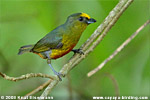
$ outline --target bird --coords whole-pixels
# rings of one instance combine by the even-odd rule
[[[72,49],[75,47],[79,40],[83,32],[89,24],[97,22],[96,21],[96,20],[90,17],[88,14],[82,12],[80,13],[75,13],[70,15],[67,19],[65,23],[57,27],[41,39],[35,44],[22,46],[19,50],[18,55],[25,54],[23,53],[30,52],[39,55],[41,58],[46,59],[47,59],[47,63],[50,67],[55,75],[57,75],[60,81],[62,80],[61,77],[62,74],[60,72],[54,71],[56,70],[52,67],[51,60],[53,59],[57,59],[65,55],[71,51],[72,51],[75,53],[84,54],[81,49]]]

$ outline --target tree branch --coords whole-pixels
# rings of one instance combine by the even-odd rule
[[[37,93],[42,90],[47,86],[49,85],[52,80],[48,80],[48,81],[38,87],[29,93],[24,96],[25,97],[30,96]]]
[[[89,72],[87,76],[90,77],[91,76],[101,69],[106,63],[112,59],[121,51],[122,51],[125,46],[130,43],[132,39],[134,39],[136,35],[150,23],[150,20],[149,20],[145,22],[142,26],[137,29],[135,33],[134,33],[124,42],[122,42],[124,43],[120,45],[110,56],[101,63],[98,67],[93,70]]]
[[[103,23],[99,26],[91,36],[81,47],[82,50],[85,51],[85,55],[82,55],[82,56],[78,54],[76,54],[70,59],[68,63],[64,65],[62,69],[60,71],[64,76],[68,74],[70,70],[76,66],[78,64],[92,51],[93,51],[93,50],[102,40],[107,33],[116,22],[122,14],[126,9],[132,2],[134,0],[120,0],[118,4],[115,7],[109,14],[105,19]],[[42,94],[41,97],[45,97],[49,95],[49,94],[52,90],[58,83],[60,81],[56,80],[52,80],[52,81],[45,90]],[[101,32],[102,34],[100,37]],[[96,38],[99,37],[98,39]],[[89,46],[92,45],[91,47]]]
[[[109,14],[105,19],[103,23],[99,26],[91,36],[81,47],[81,48],[84,52],[85,55],[82,55],[76,54],[70,59],[68,63],[64,65],[62,69],[60,71],[64,76],[68,74],[70,70],[76,66],[78,64],[91,52],[92,52],[95,47],[102,41],[104,37],[111,28],[116,22],[122,14],[126,9],[132,2],[134,0],[120,0],[118,4],[115,7]],[[20,76],[21,77],[10,77],[0,72],[0,74],[4,79],[12,81],[17,81],[30,78],[33,77],[41,77],[53,79],[50,82],[50,80],[44,84],[43,83],[42,88],[39,87],[28,94],[26,95],[31,95],[35,93],[36,93],[42,89],[47,86],[47,87],[42,94],[41,97],[47,97],[48,95],[52,90],[59,82],[59,80],[57,76],[51,76],[44,74],[40,73],[36,74],[32,73]]]
[[[134,0],[126,0],[128,1],[124,0],[120,0],[120,1],[117,5],[110,13],[103,23],[99,26],[93,34],[96,34],[94,35],[98,34],[98,36],[96,37],[92,37],[95,39],[95,43],[93,39],[92,38],[93,42],[94,43],[90,43],[92,44],[89,48],[85,47],[82,48],[88,49],[84,52],[85,54],[85,56],[83,57],[78,58],[74,64],[75,65],[76,65],[84,59],[87,55],[93,51],[96,46],[100,43],[107,34],[108,32],[116,22],[122,14],[126,9],[132,2]],[[103,27],[104,24],[104,26],[106,25],[106,27]],[[98,30],[100,30],[101,29],[100,33]],[[102,34],[100,34],[101,32],[102,31]],[[106,22],[107,24],[105,24]],[[102,29],[101,28],[102,26]]]
[[[31,73],[23,75],[19,77],[11,77],[4,74],[0,72],[0,75],[5,79],[11,81],[16,81],[14,82],[21,80],[28,79],[34,77],[39,77],[48,78],[53,80],[57,78],[55,76],[51,76],[46,74],[38,73]]]

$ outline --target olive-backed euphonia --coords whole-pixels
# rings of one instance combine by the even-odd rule
[[[20,55],[26,52],[31,52],[39,55],[41,58],[46,59],[47,59],[47,62],[51,68],[55,75],[57,75],[61,81],[61,76],[60,78],[61,73],[55,71],[51,64],[51,59],[56,59],[63,56],[71,51],[73,51],[75,53],[83,53],[79,51],[81,50],[79,49],[77,49],[73,50],[73,49],[79,40],[82,33],[86,28],[89,24],[96,22],[96,20],[92,18],[90,18],[90,16],[85,13],[77,13],[70,15],[67,19],[67,21],[63,24],[59,26],[53,30],[40,40],[34,45],[29,45],[23,46],[19,49],[19,53],[18,54]]]

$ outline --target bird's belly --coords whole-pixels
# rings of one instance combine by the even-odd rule
[[[51,54],[50,55],[51,60],[52,59],[56,59],[61,57],[68,53],[74,48],[75,44],[73,44],[69,46],[65,46],[64,44],[63,48],[59,49],[53,49]]]
[[[62,42],[63,46],[62,48],[58,49],[52,49],[52,52],[50,56],[51,59],[56,59],[61,57],[68,53],[74,48],[77,43],[79,39],[79,37],[69,35],[68,37],[68,35],[64,35],[63,38]]]

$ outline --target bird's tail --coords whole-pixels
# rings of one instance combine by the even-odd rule
[[[30,50],[35,46],[33,45],[27,45],[20,47],[18,54],[19,55],[23,54],[24,53],[32,51]]]

